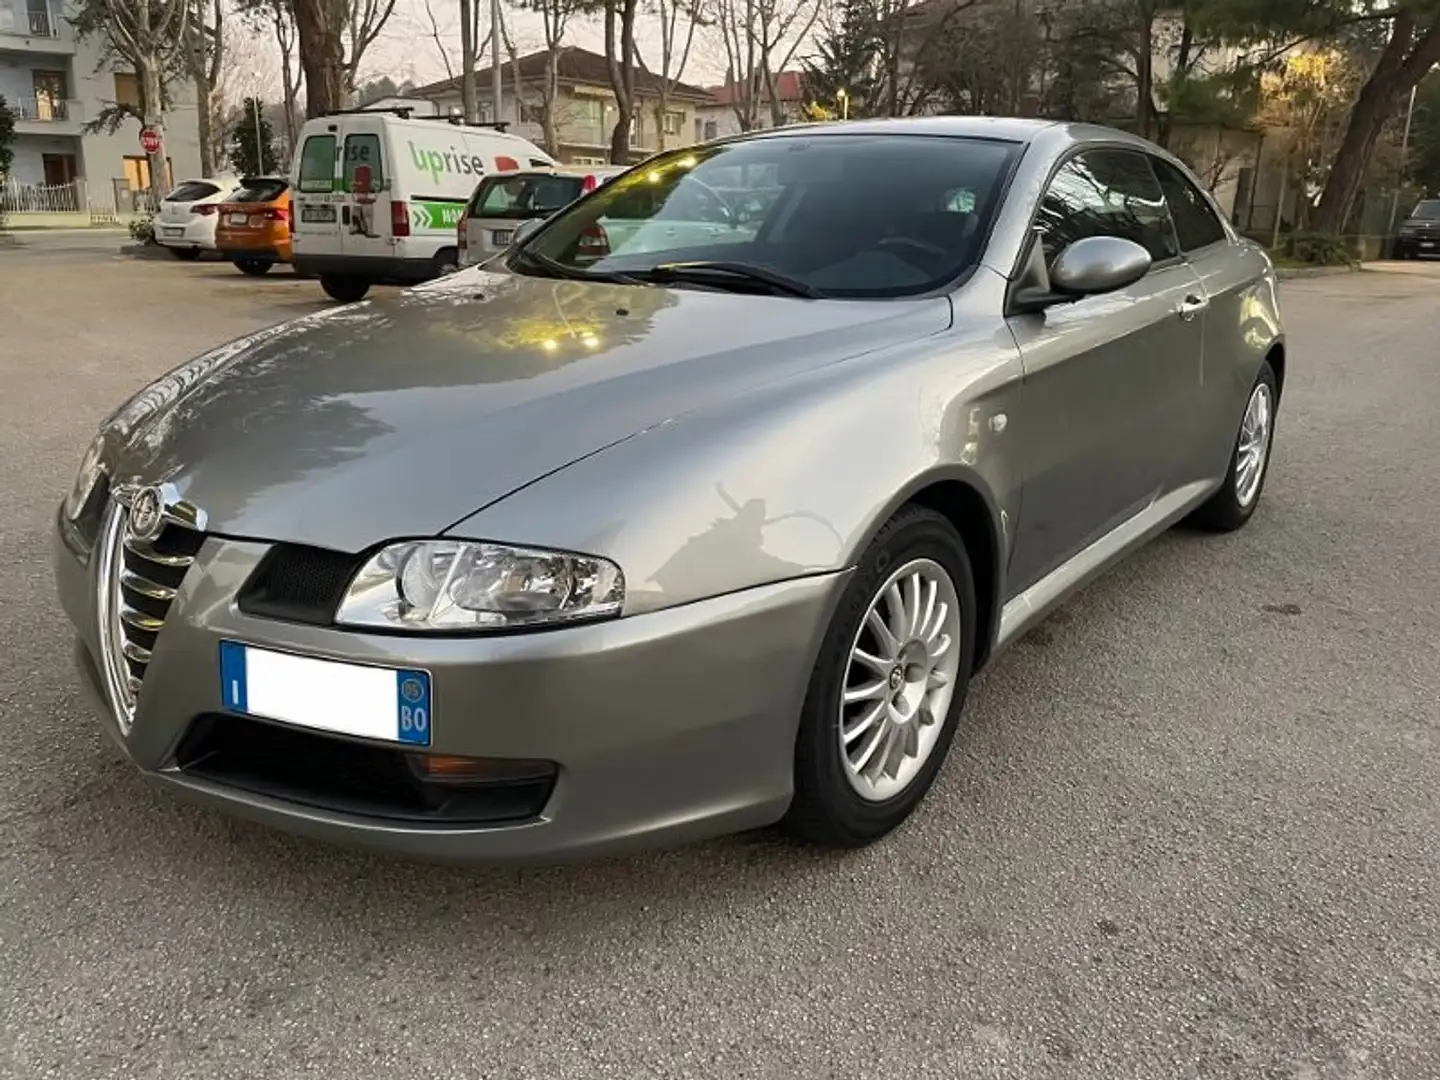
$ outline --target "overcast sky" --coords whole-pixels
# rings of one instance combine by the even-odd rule
[[[398,0],[394,13],[383,34],[367,54],[361,70],[364,80],[387,75],[400,82],[410,78],[418,85],[447,77],[446,66],[435,38],[424,0]],[[231,62],[236,68],[237,96],[255,92],[266,98],[278,98],[280,84],[278,51],[269,39],[245,40],[232,36]],[[687,82],[709,85],[723,82],[725,69],[724,46],[717,34],[699,30],[687,64],[680,78]],[[543,34],[539,15],[507,6],[503,19],[522,54],[543,48]],[[429,0],[453,69],[458,73],[460,49],[457,0]],[[660,32],[657,17],[641,15],[637,23],[638,48],[648,67],[660,67]],[[603,21],[574,19],[567,32],[567,42],[604,53]],[[476,0],[482,5],[483,19],[488,27],[489,0]],[[482,70],[488,71],[488,54]]]

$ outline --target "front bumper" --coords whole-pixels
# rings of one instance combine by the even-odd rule
[[[819,641],[845,576],[831,575],[789,581],[609,623],[507,637],[432,639],[364,634],[259,619],[240,613],[232,600],[269,545],[208,537],[179,591],[155,646],[129,733],[122,735],[98,675],[97,584],[89,561],[57,529],[54,545],[55,576],[62,606],[78,630],[77,667],[105,730],[138,769],[184,796],[262,823],[318,839],[444,861],[561,861],[694,840],[774,823],[790,803],[796,724]],[[428,669],[432,674],[433,753],[505,759],[542,759],[559,763],[559,777],[541,814],[529,819],[484,827],[412,823],[311,805],[222,784],[181,769],[176,753],[192,725],[220,710],[219,642],[226,638],[324,658]]]

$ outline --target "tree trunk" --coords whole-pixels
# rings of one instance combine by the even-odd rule
[[[1440,15],[1431,16],[1431,22],[1416,41],[1416,20],[1414,11],[1405,8],[1395,17],[1389,38],[1374,71],[1365,84],[1351,112],[1344,136],[1329,173],[1313,218],[1313,227],[1316,231],[1338,235],[1345,231],[1367,174],[1373,152],[1384,125],[1396,110],[1399,102],[1440,60]]]
[[[213,119],[212,114],[214,93],[203,77],[195,77],[195,82],[197,109],[197,131],[199,142],[200,168],[202,176],[210,177],[215,175],[215,157],[212,137]]]
[[[634,27],[638,0],[607,0],[605,15],[606,56],[617,107],[617,120],[611,134],[610,159],[612,164],[622,165],[630,163],[630,128],[634,113],[635,49]],[[617,21],[618,25],[618,51],[617,46]]]
[[[558,45],[548,50],[544,83],[542,87],[542,122],[544,150],[552,157],[559,158],[559,144],[556,114],[558,91]]]
[[[147,154],[150,177],[150,192],[156,212],[168,188],[169,178],[167,174],[164,138],[164,124],[161,110],[163,98],[158,58],[152,56],[137,64],[141,85],[141,91],[144,101],[145,125],[160,134],[161,144],[157,152]]]
[[[662,78],[657,91],[658,99],[654,110],[656,125],[657,149],[662,152],[667,148],[666,141],[665,119],[668,112],[668,80]]]
[[[316,117],[340,108],[344,99],[344,58],[339,25],[332,27],[326,0],[295,0],[294,7],[300,57],[307,95],[307,117]]]
[[[476,27],[474,17],[475,0],[460,0],[462,61],[461,84],[463,117],[467,125],[476,123],[480,120],[479,111],[476,67],[477,59]]]

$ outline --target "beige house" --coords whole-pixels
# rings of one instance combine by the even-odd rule
[[[606,164],[609,159],[610,139],[618,114],[605,56],[574,46],[559,49],[555,124],[557,145],[546,148],[560,161],[573,164]],[[636,107],[631,126],[630,148],[632,160],[640,160],[660,150],[693,143],[697,112],[712,103],[712,94],[701,88],[670,79],[664,113],[660,109],[661,78],[642,68],[635,74]],[[510,123],[509,130],[544,146],[544,86],[548,54],[542,51],[524,56],[503,66],[499,119]],[[460,79],[447,79],[406,93],[408,97],[431,101],[443,113],[461,112]],[[481,120],[496,120],[489,68],[477,73]]]

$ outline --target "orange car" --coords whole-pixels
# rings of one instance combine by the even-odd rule
[[[288,180],[278,177],[253,177],[243,177],[239,188],[218,208],[219,217],[216,229],[216,246],[222,257],[231,261],[246,275],[262,276],[277,262],[290,263],[292,254],[291,228],[293,217],[293,201]]]

